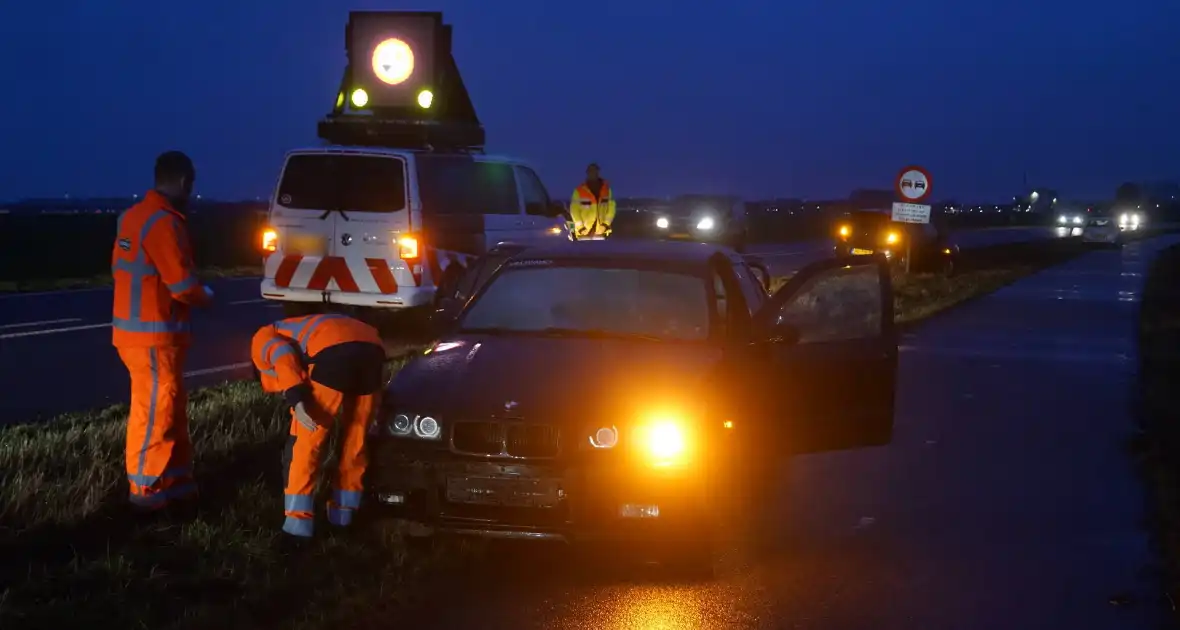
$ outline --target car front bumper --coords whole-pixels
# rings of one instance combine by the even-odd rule
[[[638,469],[616,457],[577,458],[574,462],[481,459],[440,450],[409,448],[397,439],[370,438],[370,464],[365,481],[370,502],[396,516],[420,523],[436,531],[495,538],[558,540],[570,542],[604,540],[697,540],[708,526],[711,511],[703,468],[674,470]]]

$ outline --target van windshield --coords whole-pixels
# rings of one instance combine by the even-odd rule
[[[337,210],[349,212],[393,213],[407,208],[404,162],[400,158],[368,155],[316,154],[297,154],[288,158],[278,190],[277,203],[285,208],[313,210]]]

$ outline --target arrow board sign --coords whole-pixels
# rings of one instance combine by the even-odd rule
[[[931,205],[896,202],[892,204],[892,220],[896,222],[925,224],[930,222],[931,210]]]

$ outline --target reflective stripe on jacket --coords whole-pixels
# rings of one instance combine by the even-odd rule
[[[117,347],[150,347],[187,345],[189,341],[189,306],[205,304],[208,299],[198,279],[192,258],[191,247],[184,216],[173,209],[167,199],[155,191],[149,191],[140,202],[119,215],[117,232],[112,252],[112,275],[114,283],[112,342]]]
[[[615,217],[616,205],[609,182],[603,178],[601,188],[597,199],[585,183],[577,187],[572,196],[570,204],[570,214],[574,224],[574,229],[580,234],[583,229],[594,227],[593,234],[599,235],[604,234],[606,226],[612,225]]]
[[[356,343],[372,344],[381,349],[380,357],[384,356],[383,345],[377,330],[364,322],[339,314],[319,314],[286,319],[261,327],[252,340],[251,357],[260,374],[263,390],[270,393],[286,392],[292,388],[307,383],[310,367],[323,349],[343,344]]]

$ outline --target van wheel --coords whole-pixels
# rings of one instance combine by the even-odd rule
[[[316,302],[282,302],[282,309],[285,317],[298,317],[322,313],[325,309],[324,304]]]

